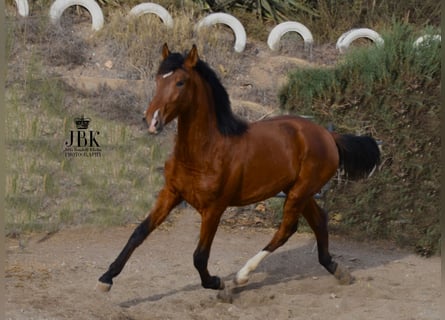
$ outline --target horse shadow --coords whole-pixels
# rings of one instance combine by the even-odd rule
[[[250,282],[242,286],[236,286],[232,288],[232,293],[237,296],[242,292],[260,289],[266,287],[271,287],[291,281],[302,280],[309,278],[317,278],[329,275],[329,273],[319,264],[317,251],[314,242],[309,242],[304,245],[288,249],[283,248],[278,250],[267,257],[251,275]],[[374,268],[402,258],[408,253],[397,249],[380,248],[377,246],[371,247],[367,244],[367,249],[363,251],[362,244],[343,241],[330,241],[331,251],[334,260],[354,274],[354,271]],[[166,292],[145,297],[128,300],[118,304],[123,308],[133,307],[142,303],[160,301],[158,300],[184,292],[190,292],[203,290],[200,284],[189,284],[180,288],[170,290]],[[232,282],[237,272],[235,272],[221,278],[227,284]],[[260,277],[255,277],[259,274],[264,274]],[[343,244],[348,243],[347,247]]]
[[[202,288],[200,284],[189,284],[181,288],[175,289],[173,289],[164,293],[156,294],[143,298],[137,298],[125,301],[120,303],[119,306],[123,308],[128,308],[136,306],[143,303],[149,302],[153,302],[158,301],[164,298],[175,295],[182,292],[187,292],[196,291]]]
[[[249,283],[243,286],[237,286],[232,289],[232,294],[238,294],[244,291],[249,291],[267,287],[271,287],[292,281],[313,278],[317,279],[324,276],[331,276],[327,270],[318,263],[318,253],[314,242],[298,247],[280,251],[272,254],[264,260],[252,274]],[[363,244],[343,241],[336,243],[335,241],[330,243],[332,258],[340,265],[348,270],[354,275],[355,271],[370,269],[387,264],[393,261],[400,260],[409,253],[393,248],[380,248],[377,246],[371,247],[367,244],[367,250],[363,250]],[[236,274],[234,273],[223,279],[226,281],[232,281]],[[255,274],[263,273],[264,277],[259,277],[255,280]],[[347,247],[343,244],[348,243]]]

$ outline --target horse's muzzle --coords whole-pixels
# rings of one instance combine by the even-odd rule
[[[163,130],[163,125],[162,120],[159,114],[159,110],[156,110],[153,115],[152,119],[149,121],[148,122],[146,118],[146,122],[148,125],[148,129],[149,133],[154,134],[156,134]]]

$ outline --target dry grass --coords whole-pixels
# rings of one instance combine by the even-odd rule
[[[234,38],[232,33],[227,31],[226,27],[218,26],[213,27],[219,32],[196,32],[194,28],[196,23],[201,17],[191,10],[174,14],[174,28],[167,28],[155,15],[146,15],[135,18],[130,18],[120,11],[110,14],[108,25],[97,36],[98,45],[106,47],[108,52],[112,53],[120,68],[130,70],[127,78],[136,79],[146,79],[151,77],[160,60],[162,44],[167,43],[172,51],[179,52],[187,52],[193,44],[197,45],[202,58],[212,65],[224,64],[228,72],[235,67],[235,61],[232,66],[228,62],[235,60],[232,47]]]
[[[75,34],[67,32],[66,29],[60,26],[51,26],[46,29],[44,40],[42,42],[46,44],[42,49],[42,54],[45,58],[45,62],[52,66],[67,66],[69,70],[75,66],[83,65],[87,60],[87,53],[90,48],[89,44],[80,37]]]
[[[142,112],[146,102],[146,100],[125,88],[121,87],[116,89],[112,89],[104,84],[98,90],[88,97],[89,102],[94,109],[96,114],[102,118],[122,123],[131,126],[138,126],[142,124]]]

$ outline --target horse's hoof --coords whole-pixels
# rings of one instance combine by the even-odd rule
[[[226,303],[232,303],[233,301],[233,291],[231,287],[223,285],[223,286],[219,292],[218,290],[217,297],[221,302]],[[223,281],[222,283],[224,283]]]
[[[237,286],[241,286],[246,284],[249,280],[249,277],[248,276],[244,277],[237,274],[233,281]]]
[[[338,265],[334,274],[335,277],[341,285],[348,285],[352,284],[355,280],[354,276],[352,276],[350,272],[346,270],[339,266]]]
[[[207,289],[220,290],[224,289],[225,285],[223,280],[216,276],[214,276],[207,282],[202,282],[201,284],[203,288]]]
[[[109,292],[111,290],[112,284],[105,283],[100,281],[98,281],[96,285],[96,291],[105,292]]]

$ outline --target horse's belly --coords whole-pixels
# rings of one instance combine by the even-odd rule
[[[280,192],[288,189],[295,182],[296,170],[292,170],[287,164],[280,167],[269,166],[265,167],[257,167],[249,168],[243,172],[243,176],[240,180],[242,181],[238,194],[234,198],[236,203],[232,204],[233,205],[240,206],[249,204],[264,200],[274,196]]]

